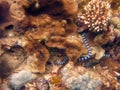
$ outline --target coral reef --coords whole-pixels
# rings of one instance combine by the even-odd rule
[[[120,25],[119,0],[57,0],[0,0],[0,54],[0,90],[62,90],[119,90],[120,82],[120,29]]]

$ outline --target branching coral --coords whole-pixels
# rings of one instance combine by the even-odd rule
[[[106,30],[107,25],[107,21],[108,21],[111,15],[110,10],[110,6],[108,2],[106,0],[106,2],[102,0],[92,0],[84,7],[84,11],[81,13],[79,13],[78,17],[78,21],[79,21],[85,24],[89,29],[90,30],[94,31],[92,32],[106,31],[107,29]]]

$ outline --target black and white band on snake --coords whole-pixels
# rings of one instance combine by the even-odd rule
[[[81,33],[82,39],[88,51],[87,55],[83,56],[80,56],[78,60],[79,61],[84,61],[89,60],[92,56],[92,52],[88,42],[86,38],[86,33]]]
[[[65,56],[62,61],[55,61],[54,63],[57,65],[63,65],[67,63],[69,59],[67,56]]]

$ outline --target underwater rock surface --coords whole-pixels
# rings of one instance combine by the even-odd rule
[[[26,83],[34,79],[35,77],[29,72],[24,70],[22,71],[21,71],[16,74],[11,75],[10,79],[9,83],[10,81],[10,85],[13,89],[18,90],[26,84],[24,83]]]
[[[62,75],[63,75],[62,79],[63,81],[67,86],[70,90],[95,90],[101,87],[102,85],[102,80],[99,78],[98,77],[100,76],[96,75],[96,77],[93,77],[92,74],[94,73],[90,72],[87,72],[83,74],[78,73],[81,71],[75,72],[75,69],[72,68],[74,68],[71,63],[68,63],[61,71]],[[80,70],[79,68],[78,70]]]

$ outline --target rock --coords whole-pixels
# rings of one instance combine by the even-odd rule
[[[103,56],[105,52],[105,51],[102,47],[98,46],[94,46],[96,47],[92,47],[92,52],[94,56],[95,54],[95,60],[100,60]]]
[[[110,23],[114,25],[114,27],[120,29],[120,18],[116,16],[114,18],[113,16],[110,20]]]
[[[117,39],[118,38],[120,37],[120,29],[114,29]]]
[[[105,45],[106,44],[109,42],[113,42],[115,38],[115,33],[113,29],[112,30],[112,26],[109,27],[109,32],[104,33],[97,35],[94,39],[94,43],[99,46]]]
[[[10,90],[10,88],[5,84],[1,84],[1,86],[2,90]],[[1,90],[1,89],[0,88],[0,90]]]
[[[85,68],[81,67],[77,67],[73,66],[73,67],[69,65],[72,65],[71,62],[69,63],[65,66],[66,67],[62,69],[61,72],[62,76],[62,80],[67,87],[68,88],[70,89],[68,90],[99,90],[95,88],[101,88],[102,82],[101,77],[98,77],[100,76],[96,74],[91,71],[89,73],[88,69],[86,72]],[[81,71],[82,70],[84,71]]]
[[[45,78],[41,77],[39,77],[33,80],[32,81],[32,82],[27,83],[25,86],[25,90],[50,90],[50,87],[48,82]]]
[[[47,80],[44,80],[46,79],[39,77],[41,78],[38,78],[36,82],[37,90],[49,90],[50,89],[49,82],[48,84]]]
[[[18,90],[22,87],[28,82],[34,79],[35,77],[33,74],[28,71],[24,70],[19,72],[18,73],[12,74],[10,78],[9,83],[11,87],[12,88],[16,90]]]
[[[11,48],[11,49],[5,51],[0,57],[0,77],[5,78],[8,76],[9,76],[9,75],[14,69],[18,68],[21,64],[26,58],[26,54],[23,48],[19,46],[14,46],[12,47]]]

